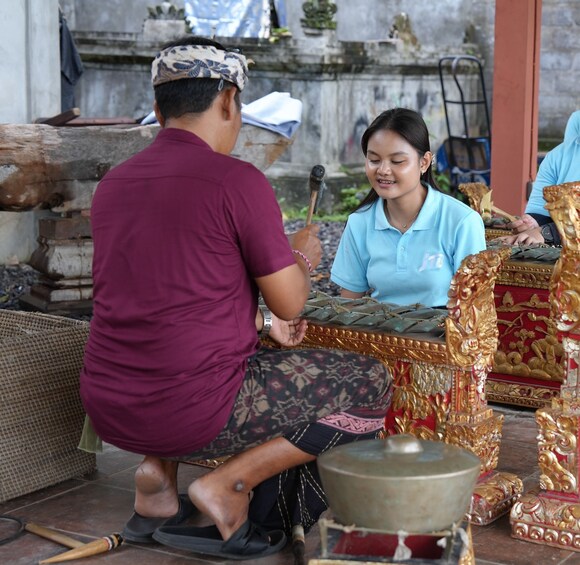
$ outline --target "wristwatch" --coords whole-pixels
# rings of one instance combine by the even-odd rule
[[[554,238],[549,224],[544,224],[541,228],[541,234],[543,237],[545,243],[550,244],[554,243]]]
[[[267,308],[263,306],[260,306],[260,311],[262,315],[263,319],[263,325],[260,334],[261,337],[267,337],[272,327],[273,322],[272,315],[271,311]]]

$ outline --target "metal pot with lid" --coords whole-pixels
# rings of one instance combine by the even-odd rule
[[[469,509],[472,495],[481,467],[480,459],[467,449],[436,441],[420,440],[409,434],[389,436],[386,440],[365,440],[336,447],[321,455],[317,462],[323,486],[336,521],[344,524],[387,532],[431,532],[445,529],[460,521]]]

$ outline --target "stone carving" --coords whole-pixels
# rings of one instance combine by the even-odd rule
[[[333,30],[336,29],[336,22],[334,19],[337,9],[335,3],[329,0],[310,0],[302,4],[303,11],[305,16],[301,21],[301,23],[304,28],[318,29],[318,30],[329,29]]]
[[[395,16],[391,29],[389,33],[389,38],[399,40],[406,46],[418,47],[420,46],[416,36],[413,32],[409,15],[403,12]]]
[[[147,7],[148,13],[148,18],[156,20],[185,20],[185,8],[178,8],[170,2],[165,1],[159,5],[152,7]]]
[[[145,41],[158,42],[167,42],[177,39],[190,31],[190,26],[186,19],[184,8],[178,8],[173,4],[169,2],[162,2],[161,4],[153,7],[148,7],[148,16],[143,25],[143,38]]]

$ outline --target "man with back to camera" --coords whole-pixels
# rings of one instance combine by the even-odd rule
[[[153,62],[154,109],[162,128],[153,144],[110,172],[100,182],[93,199],[91,217],[94,246],[94,311],[81,379],[81,396],[95,430],[104,441],[145,456],[135,475],[135,511],[122,532],[126,540],[147,543],[153,540],[200,553],[235,559],[259,557],[281,550],[293,525],[300,522],[308,529],[327,507],[315,465],[316,456],[332,446],[378,436],[391,394],[390,377],[384,366],[368,357],[340,351],[279,349],[260,346],[259,331],[285,346],[299,345],[304,336],[307,323],[298,317],[310,292],[310,272],[320,263],[321,249],[316,226],[308,226],[292,236],[290,245],[274,193],[264,175],[250,164],[229,156],[241,127],[240,93],[247,82],[246,58],[213,41],[190,36],[163,48]],[[188,498],[177,494],[177,462],[229,455],[235,456],[188,486]],[[216,524],[208,528],[176,528],[196,506]],[[288,470],[294,470],[295,490],[284,483]],[[257,307],[260,293],[267,307]]]

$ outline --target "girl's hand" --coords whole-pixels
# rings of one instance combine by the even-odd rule
[[[542,244],[544,243],[544,239],[539,228],[531,229],[520,233],[516,235],[507,236],[503,236],[495,239],[507,244],[510,245],[527,245]]]
[[[538,228],[539,226],[538,222],[531,216],[527,214],[523,214],[518,220],[508,223],[507,226],[515,234],[517,234]]]

